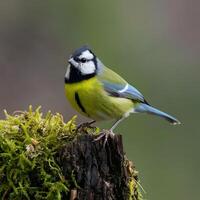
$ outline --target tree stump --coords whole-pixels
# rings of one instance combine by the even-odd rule
[[[123,150],[122,137],[121,135],[109,136],[107,142],[105,146],[103,144],[104,140],[94,141],[95,135],[83,134],[70,144],[65,146],[60,152],[59,161],[61,167],[62,165],[63,174],[68,180],[72,175],[74,182],[71,188],[70,196],[68,196],[68,199],[73,200],[137,200],[141,197],[138,191],[137,178],[137,173],[134,166],[133,166],[132,162],[128,161],[125,155]]]

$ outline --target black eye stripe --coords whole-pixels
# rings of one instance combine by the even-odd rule
[[[86,58],[82,58],[79,60],[83,63],[84,63],[88,60]]]

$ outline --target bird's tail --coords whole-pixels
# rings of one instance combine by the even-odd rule
[[[159,116],[165,119],[174,125],[179,124],[180,124],[180,121],[166,113],[159,110],[149,105],[143,103],[139,103],[141,104],[138,104],[134,110],[134,112],[143,113],[153,114],[154,115]]]

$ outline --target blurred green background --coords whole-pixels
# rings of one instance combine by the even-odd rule
[[[145,198],[149,200],[180,200],[199,199],[200,159],[199,109],[200,95],[200,14],[199,10],[200,1],[190,0],[153,0],[149,1],[139,0],[112,0],[108,1],[104,0],[98,1],[78,0],[36,1],[7,0],[0,2],[0,102],[1,118],[3,118],[3,109],[7,109],[11,113],[16,110],[22,110],[27,109],[29,104],[36,106],[41,105],[44,112],[49,110],[62,113],[66,121],[72,117],[76,112],[72,110],[64,95],[64,77],[68,57],[74,49],[84,44],[89,44],[104,63],[123,76],[143,93],[148,101],[155,106],[174,115],[182,122],[182,126],[173,126],[158,118],[145,115],[132,115],[119,126],[116,132],[123,134],[124,147],[129,159],[133,160],[139,172],[141,183],[146,191]],[[80,116],[78,122],[87,120]]]

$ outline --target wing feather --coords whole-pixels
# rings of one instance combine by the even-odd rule
[[[142,94],[134,87],[128,84],[123,78],[113,71],[108,68],[104,66],[104,67],[98,75],[98,79],[100,80],[104,87],[105,91],[109,93],[112,96],[126,98],[137,101],[147,103],[144,98]]]

